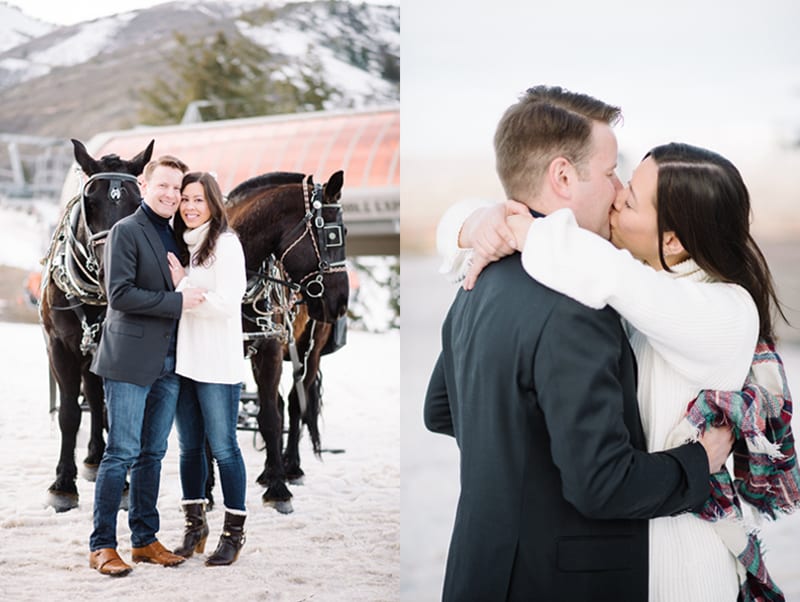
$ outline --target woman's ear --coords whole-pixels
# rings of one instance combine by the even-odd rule
[[[688,258],[688,254],[685,250],[681,242],[674,231],[666,231],[663,236],[663,248],[664,258],[684,255]]]

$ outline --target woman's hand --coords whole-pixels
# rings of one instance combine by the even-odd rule
[[[172,252],[168,252],[168,259],[170,270],[171,275],[174,287],[177,287],[180,282],[186,275],[185,269],[184,269],[179,260]]]
[[[474,286],[481,271],[490,263],[510,254],[516,250],[521,250],[526,238],[528,229],[534,219],[526,207],[514,201],[506,201],[506,215],[503,221],[502,236],[507,248],[501,248],[495,244],[492,248],[493,253],[481,252],[476,248],[472,258],[472,263],[463,284],[464,290],[471,290]],[[499,237],[501,231],[495,223],[489,226],[485,228]]]
[[[459,246],[463,248],[473,248],[473,253],[485,258],[489,262],[495,261],[514,252],[513,237],[506,223],[506,217],[515,214],[530,214],[526,205],[513,200],[509,200],[504,203],[498,203],[477,210],[468,216],[463,225],[459,234]]]
[[[515,242],[515,248],[520,252],[523,250],[529,229],[535,218],[528,213],[527,215],[511,215],[506,218],[506,222],[513,235]]]

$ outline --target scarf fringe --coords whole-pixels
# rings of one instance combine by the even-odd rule
[[[786,459],[786,455],[781,452],[781,445],[776,442],[771,442],[763,433],[746,433],[745,438],[748,448],[751,453],[762,454],[768,456],[770,460],[781,460]]]
[[[711,493],[698,517],[716,524],[719,535],[745,571],[738,600],[742,602],[785,602],[785,597],[766,569],[758,530],[744,524],[741,502],[745,502],[754,509],[756,519],[768,518],[773,520],[800,509],[800,475],[791,427],[792,402],[781,360],[772,344],[760,341],[756,347],[750,374],[741,391],[702,391],[689,406],[685,418],[669,435],[667,448],[696,441],[709,425],[730,424],[737,438],[745,445],[737,445],[733,455],[734,477],[724,468],[710,477]]]

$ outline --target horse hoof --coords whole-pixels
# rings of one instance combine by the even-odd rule
[[[275,481],[262,495],[262,502],[266,505],[274,507],[280,514],[289,514],[293,512],[293,508],[291,502],[292,495],[286,486],[282,481]]]
[[[65,512],[78,507],[79,496],[75,494],[60,492],[49,491],[47,497],[47,506],[52,506],[57,513]]]
[[[86,480],[90,482],[96,482],[97,474],[99,466],[98,464],[92,464],[84,463],[81,468],[80,473],[82,477]]]
[[[290,500],[270,500],[263,497],[262,498],[264,506],[271,506],[280,513],[284,515],[293,513],[293,508],[292,504]]]
[[[284,471],[286,476],[286,480],[291,484],[303,484],[304,480],[305,473],[299,465],[299,463],[292,463],[294,464],[284,465]]]
[[[256,483],[259,485],[266,486],[269,482],[269,477],[267,473],[267,470],[263,470],[256,479]]]

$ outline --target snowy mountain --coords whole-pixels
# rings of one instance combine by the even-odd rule
[[[56,27],[56,26],[25,15],[19,8],[10,6],[0,1],[0,53],[47,33]]]
[[[291,57],[300,65],[309,55],[319,64],[326,79],[348,83],[347,88],[352,97],[373,100],[372,104],[399,101],[397,86],[385,79],[387,55],[396,59],[399,68],[400,33],[398,8],[361,4],[316,2],[304,4],[301,11],[297,5],[287,5],[280,9],[269,10],[266,15],[260,11],[251,12],[252,21],[237,20],[237,26],[242,34],[271,51]]]
[[[142,85],[159,77],[169,81],[169,57],[176,47],[175,31],[192,40],[208,40],[219,31],[230,37],[243,36],[267,49],[281,64],[275,70],[289,80],[310,68],[337,92],[325,108],[371,106],[399,102],[400,7],[325,0],[285,4],[240,0],[228,1],[171,2],[64,27],[51,26],[26,17],[19,10],[0,4],[0,33],[4,44],[17,31],[19,35],[0,49],[0,131],[62,137],[69,136],[88,137],[99,131],[137,126]]]

